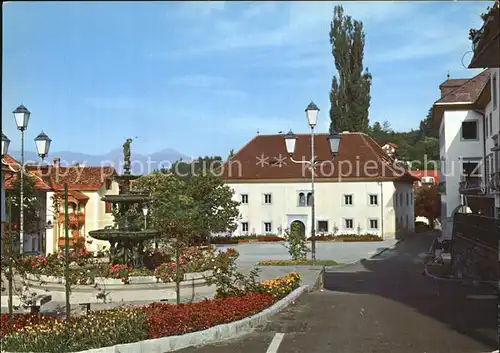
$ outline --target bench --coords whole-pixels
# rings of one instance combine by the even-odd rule
[[[33,302],[30,307],[31,314],[35,314],[40,312],[40,307],[45,304],[51,301],[53,297],[49,294],[41,294],[36,296],[33,300]]]

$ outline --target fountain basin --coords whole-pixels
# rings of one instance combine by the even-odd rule
[[[102,198],[103,202],[104,201],[115,203],[140,203],[151,200],[149,199],[151,198],[147,195],[141,194],[121,194],[117,195],[107,195]]]
[[[109,241],[129,240],[140,241],[151,239],[159,235],[159,232],[155,230],[150,230],[134,231],[115,229],[100,229],[98,230],[89,231],[88,233],[92,238],[100,240]]]
[[[168,283],[158,282],[155,276],[131,276],[129,284],[125,284],[119,279],[99,277],[94,277],[94,284],[88,284],[72,285],[70,301],[75,304],[90,303],[94,304],[103,302],[103,299],[99,299],[98,294],[103,291],[107,293],[106,302],[131,302],[146,301],[175,300],[176,284],[172,282]],[[28,274],[26,280],[28,285],[36,292],[45,293],[50,293],[54,302],[65,302],[65,279],[61,276],[52,276]],[[201,295],[207,297],[211,297],[215,291],[216,287],[207,284],[207,278],[213,277],[212,271],[194,273],[185,273],[184,280],[180,283],[181,297],[197,297]]]

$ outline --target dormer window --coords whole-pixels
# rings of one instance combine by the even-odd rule
[[[106,179],[106,190],[111,190],[112,186],[112,180],[110,179]]]

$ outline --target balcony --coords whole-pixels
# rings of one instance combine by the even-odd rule
[[[498,173],[491,174],[488,181],[488,187],[491,193],[497,194],[500,193],[500,172],[496,172]]]
[[[459,184],[459,191],[462,193],[474,193],[478,194],[483,192],[484,188],[481,177],[477,176],[478,177],[466,177],[465,180],[461,181]]]
[[[78,226],[78,227],[84,224],[85,222],[85,214],[81,213],[69,213],[69,225],[72,226]],[[60,212],[59,217],[59,223],[63,224],[65,221],[65,214]]]

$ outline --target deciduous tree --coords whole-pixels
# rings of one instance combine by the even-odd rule
[[[350,16],[345,14],[342,6],[335,6],[333,18],[330,28],[330,42],[332,46],[332,53],[338,75],[333,77],[330,98],[331,105],[330,112],[331,123],[330,130],[343,131],[354,131],[367,132],[369,127],[368,112],[371,98],[370,91],[372,77],[367,68],[363,73],[363,63],[365,39],[362,22],[355,20]]]
[[[34,177],[29,174],[25,174],[24,179],[24,187],[23,191],[24,205],[24,230],[25,234],[35,233],[40,230],[41,214],[40,216],[41,199],[41,195],[35,187],[36,183]],[[15,229],[20,230],[20,196],[21,182],[19,176],[16,179],[12,180],[12,188],[6,191],[6,201],[12,200],[12,222]]]
[[[441,200],[437,185],[427,186],[424,185],[415,190],[415,216],[419,217],[426,217],[429,221],[429,225],[433,228],[435,220],[441,216]]]

